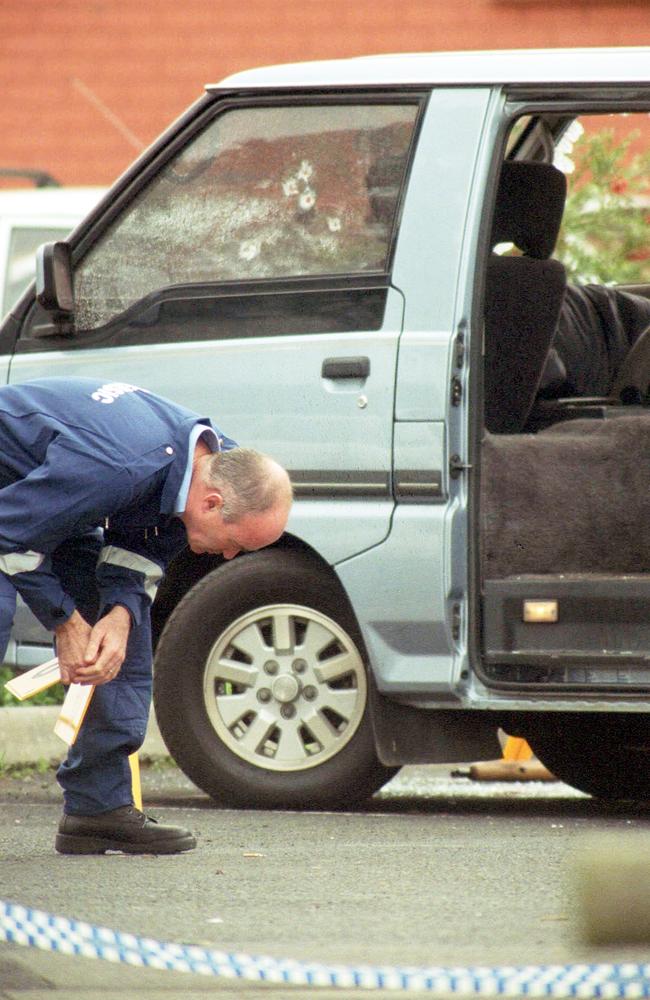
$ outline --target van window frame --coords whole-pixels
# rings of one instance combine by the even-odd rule
[[[241,295],[270,294],[282,283],[296,293],[303,282],[306,290],[337,290],[351,286],[376,288],[378,283],[388,289],[409,178],[430,90],[414,87],[315,91],[311,89],[292,90],[290,94],[280,92],[213,95],[206,107],[203,101],[197,102],[198,111],[166,142],[159,140],[151,149],[153,155],[144,167],[140,158],[116,186],[116,196],[111,210],[103,214],[91,229],[84,228],[78,240],[71,245],[73,274],[87,255],[130,204],[174,158],[219,117],[234,110],[260,110],[265,108],[342,106],[410,105],[415,107],[413,125],[405,159],[404,173],[386,245],[385,267],[366,271],[296,275],[269,278],[198,282],[167,285],[153,291],[146,299],[191,292],[219,294],[220,287],[227,296],[236,284]],[[101,333],[105,331],[110,341],[114,330],[143,299],[138,300],[105,324],[64,335],[34,336],[34,328],[43,322],[43,313],[37,303],[26,317],[16,348],[19,353],[48,350],[75,349],[103,346]]]

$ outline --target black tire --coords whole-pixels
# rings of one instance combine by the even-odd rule
[[[528,734],[527,739],[536,755],[557,778],[577,789],[604,800],[650,800],[650,721],[645,714],[561,714],[555,717],[549,713],[548,720],[535,725],[535,731]]]
[[[376,756],[368,707],[366,674],[357,627],[341,588],[314,560],[302,554],[271,549],[241,556],[216,568],[190,590],[167,621],[156,652],[154,675],[154,703],[160,731],[172,757],[187,776],[220,804],[265,808],[338,808],[364,800],[391,778],[396,770],[383,767]]]

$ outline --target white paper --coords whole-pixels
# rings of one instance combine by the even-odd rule
[[[70,684],[54,728],[54,733],[69,746],[74,743],[84,718],[87,709],[94,691],[94,685]]]
[[[24,701],[60,681],[60,673],[58,659],[56,657],[40,665],[13,678],[5,684],[6,689],[19,700]]]

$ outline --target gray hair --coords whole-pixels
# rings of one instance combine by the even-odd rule
[[[228,451],[214,453],[206,464],[205,482],[208,486],[218,490],[223,498],[222,518],[227,523],[235,522],[245,515],[264,513],[277,505],[284,503],[289,507],[292,500],[292,488],[287,472],[268,456],[250,448],[237,447]]]

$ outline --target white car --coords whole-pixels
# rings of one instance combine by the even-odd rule
[[[0,316],[4,316],[16,302],[35,277],[35,251],[41,243],[64,239],[70,232],[90,211],[105,192],[102,187],[69,187],[48,186],[34,188],[0,189]]]

